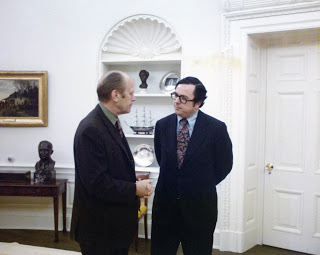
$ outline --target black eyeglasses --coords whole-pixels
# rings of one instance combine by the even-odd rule
[[[179,98],[180,102],[181,103],[185,104],[189,101],[195,101],[194,99],[192,100],[187,99],[186,96],[182,95],[178,95],[176,92],[172,92],[174,93],[171,93],[171,98],[174,100],[178,98]]]

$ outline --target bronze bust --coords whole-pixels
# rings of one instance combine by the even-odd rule
[[[139,77],[140,77],[142,83],[140,84],[139,88],[143,89],[147,89],[148,85],[146,82],[146,80],[147,80],[149,76],[149,72],[145,70],[141,70],[139,73]]]
[[[56,173],[54,169],[55,162],[56,161],[52,160],[51,156],[53,152],[53,148],[52,144],[48,141],[41,141],[38,146],[38,151],[40,159],[36,164],[35,167],[36,170],[34,174],[34,181],[37,183],[50,182],[54,182],[56,178]]]

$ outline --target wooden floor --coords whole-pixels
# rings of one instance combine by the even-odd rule
[[[71,240],[68,233],[59,232],[59,242],[54,242],[54,231],[40,230],[10,230],[0,229],[0,242],[16,242],[22,244],[61,249],[75,251],[80,251],[79,245],[75,242]],[[306,253],[302,253],[280,249],[268,246],[263,246],[257,245],[251,249],[241,254],[248,255],[306,255]],[[150,240],[146,241],[143,239],[139,240],[138,252],[137,253],[132,245],[130,248],[129,254],[131,255],[135,254],[136,255],[150,255]],[[235,255],[240,253],[222,252],[217,250],[213,250],[212,255]],[[179,248],[177,255],[182,255],[183,253],[181,248]]]

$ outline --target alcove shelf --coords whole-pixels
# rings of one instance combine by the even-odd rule
[[[140,138],[153,139],[154,137],[154,135],[153,134],[147,135],[149,134],[137,134],[127,133],[129,134],[125,134],[126,138]]]
[[[169,98],[171,97],[170,93],[165,93],[167,94],[161,93],[162,94],[158,93],[135,93],[135,97],[156,97],[165,98]]]
[[[179,37],[173,27],[164,20],[159,17],[150,15],[135,15],[122,20],[114,26],[105,37],[101,45],[99,59],[99,77],[111,70],[119,70],[125,72],[133,79],[135,90],[135,96],[136,100],[133,104],[130,113],[119,116],[125,134],[132,152],[138,145],[145,144],[154,147],[153,141],[154,137],[153,133],[148,135],[146,134],[135,134],[130,127],[136,124],[137,119],[145,118],[148,124],[155,125],[156,121],[165,116],[173,113],[173,103],[170,96],[170,92],[163,89],[163,81],[168,73],[175,73],[181,79],[182,53],[182,49]],[[142,69],[149,72],[147,92],[138,88],[141,83],[139,73]],[[159,167],[155,159],[151,166],[146,168],[136,167],[142,171],[159,172]]]

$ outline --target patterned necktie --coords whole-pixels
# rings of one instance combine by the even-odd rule
[[[189,130],[187,125],[188,123],[187,119],[183,119],[179,122],[181,122],[181,126],[178,131],[177,136],[177,151],[178,167],[181,168],[186,151],[190,138],[189,134]]]
[[[115,127],[116,125],[116,127],[119,131],[121,138],[123,138],[124,134],[123,136],[123,132],[121,124],[119,119],[117,119],[116,123]]]

